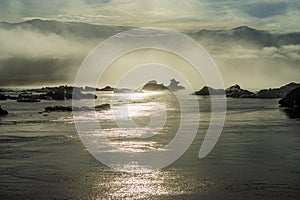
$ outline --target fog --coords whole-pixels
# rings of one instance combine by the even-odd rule
[[[106,38],[86,38],[78,37],[74,34],[68,37],[52,32],[43,32],[33,29],[25,29],[21,28],[7,29],[0,27],[0,86],[37,86],[61,84],[67,84],[72,85],[78,69],[84,59],[93,48]],[[238,83],[244,88],[255,89],[274,87],[278,87],[283,85],[292,81],[300,82],[299,74],[300,70],[299,66],[300,60],[300,44],[273,46],[261,46],[254,42],[213,41],[205,38],[201,38],[197,41],[203,45],[218,66],[224,81],[225,87]],[[145,78],[138,77],[134,78],[135,72],[130,75],[130,80],[131,84],[124,85],[124,87],[135,87],[151,79],[155,79],[168,85],[170,79],[177,78],[181,81],[186,81],[179,75],[184,75],[187,80],[201,88],[204,84],[200,76],[198,84],[192,71],[185,71],[188,66],[181,63],[172,57],[166,55],[165,59],[170,59],[170,61],[162,64],[169,64],[169,67],[179,70],[182,74],[176,75],[162,66],[160,73],[155,73],[159,68],[159,64],[147,72],[145,66]],[[112,84],[113,77],[117,74],[119,75],[115,77],[121,77],[121,66],[128,61],[123,61],[118,67],[114,66],[111,71],[106,73],[106,79],[102,80],[101,86]],[[142,56],[137,53],[135,57],[139,58]],[[149,52],[158,57],[157,53]]]

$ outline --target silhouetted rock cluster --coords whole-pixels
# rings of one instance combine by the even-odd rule
[[[238,85],[237,84],[230,87],[225,90],[221,89],[216,89],[206,86],[205,86],[200,90],[195,92],[194,94],[197,95],[222,95],[226,94],[226,97],[237,98],[263,98],[267,99],[278,98],[282,98],[284,97],[295,88],[300,87],[300,84],[294,83],[290,83],[286,85],[279,88],[267,89],[263,89],[261,90],[256,93],[243,89]]]
[[[143,86],[142,89],[142,90],[149,91],[157,91],[166,90],[170,90],[167,87],[162,84],[158,84],[156,80],[151,80],[153,81],[150,81]]]
[[[254,94],[254,93],[244,89],[240,89],[242,88],[240,86],[236,84],[237,85],[234,85],[230,87],[225,90],[226,94],[227,97],[238,98],[253,98]]]
[[[172,91],[184,90],[186,88],[184,87],[180,85],[179,86],[180,82],[175,80],[176,79],[171,79],[170,82],[169,86],[166,86]]]
[[[183,90],[186,88],[184,87],[180,85],[179,86],[180,82],[176,81],[175,79],[171,79],[170,82],[171,83],[167,86],[166,86],[163,84],[158,84],[156,80],[149,81],[149,82],[145,84],[142,88],[142,90],[149,91],[154,91],[169,90],[174,91]]]
[[[210,95],[225,95],[225,90],[220,89],[216,89],[206,86],[205,86],[200,90],[195,92],[194,94],[197,95],[201,95],[205,96]]]

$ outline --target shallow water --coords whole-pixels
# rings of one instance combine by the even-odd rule
[[[0,105],[11,113],[6,117],[0,118],[0,199],[107,199],[111,198],[124,199],[276,199],[298,199],[300,195],[300,134],[300,121],[296,119],[290,119],[278,106],[278,100],[250,99],[227,99],[227,113],[225,125],[221,136],[216,146],[208,156],[202,159],[198,159],[198,153],[210,120],[209,98],[192,96],[186,92],[177,94],[182,96],[191,124],[196,123],[194,116],[197,109],[190,99],[197,98],[199,102],[200,114],[200,124],[197,135],[193,143],[185,153],[174,163],[162,169],[151,171],[146,167],[134,172],[122,172],[108,167],[102,164],[93,157],[82,143],[76,131],[72,114],[67,112],[59,112],[45,113],[41,112],[46,106],[61,105],[70,105],[71,101],[43,101],[39,103],[18,103],[14,101],[2,101]],[[154,151],[166,145],[174,136],[178,127],[181,110],[177,100],[162,93],[144,94],[129,97],[127,93],[114,95],[111,110],[98,112],[96,117],[108,138],[123,151],[136,152],[145,152]],[[119,111],[127,107],[132,118],[139,126],[121,126],[125,117]],[[148,127],[151,120],[150,116],[159,118],[164,113],[168,116],[163,129],[159,124]],[[110,103],[111,97],[110,93],[100,93],[95,104]],[[85,114],[81,120],[84,122],[94,115]],[[82,106],[89,103],[85,101],[81,101]],[[116,125],[115,119],[120,124]]]

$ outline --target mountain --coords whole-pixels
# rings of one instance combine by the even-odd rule
[[[193,33],[188,34],[198,41],[203,41],[217,43],[231,42],[250,43],[265,47],[268,46],[274,46],[278,47],[282,45],[295,45],[300,44],[300,32],[292,33],[282,33],[284,34],[277,33],[273,33],[263,30],[258,30],[251,28],[247,26],[240,26],[235,28],[224,30],[209,30],[203,29]]]
[[[33,20],[26,21],[18,23],[14,23],[0,22],[0,29],[9,29],[7,30],[21,29],[33,31],[37,31],[43,33],[54,33],[61,36],[66,37],[93,38],[108,38],[108,37],[116,34],[136,27],[121,26],[107,25],[98,25],[79,22],[65,22],[50,20],[33,19]],[[270,46],[293,45],[300,44],[300,32],[292,33],[286,33],[282,34],[278,33],[273,33],[263,30],[258,30],[251,28],[247,26],[241,26],[230,29],[222,30],[208,30],[204,29],[197,31],[185,33],[196,40],[201,41],[206,41],[215,43],[234,42],[249,43],[253,43],[262,46]]]
[[[0,22],[0,28],[10,30],[18,29],[22,29],[32,31],[37,31],[43,33],[54,33],[63,37],[68,37],[73,36],[83,38],[107,38],[118,33],[134,28],[134,27],[119,26],[101,25],[97,25],[79,22],[65,22],[50,20],[33,19],[31,20],[19,23],[14,23]]]

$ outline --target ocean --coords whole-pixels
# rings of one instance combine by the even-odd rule
[[[175,135],[179,125],[182,106],[186,108],[187,116],[196,116],[200,111],[200,120],[191,117],[190,125],[199,123],[197,134],[193,142],[180,158],[166,167],[154,170],[122,171],[106,166],[92,156],[81,141],[77,133],[73,117],[71,112],[42,112],[46,106],[65,105],[71,105],[71,100],[61,101],[49,101],[43,100],[38,103],[17,102],[13,100],[1,101],[1,107],[9,112],[8,116],[0,118],[0,199],[299,199],[300,195],[300,119],[291,119],[278,104],[278,99],[227,99],[227,112],[225,124],[221,136],[212,151],[205,158],[199,159],[198,154],[210,120],[210,97],[190,95],[190,91],[176,93],[183,98],[183,105],[178,104],[177,100],[162,92],[152,93],[140,93],[132,98],[125,93],[114,94],[107,92],[97,92],[96,105],[107,103],[111,104],[111,110],[97,111],[97,119],[101,125],[103,133],[116,145],[124,151],[135,152],[148,152],[157,150],[167,144]],[[130,116],[139,127],[132,127],[128,125],[121,127],[116,126],[115,121],[127,117],[117,112],[125,108],[130,109]],[[151,120],[150,116],[161,117],[162,109],[167,117],[163,127],[148,126]],[[196,98],[199,104],[192,103],[191,98]],[[152,133],[151,137],[142,137],[146,133]],[[76,100],[85,105],[86,100]]]

